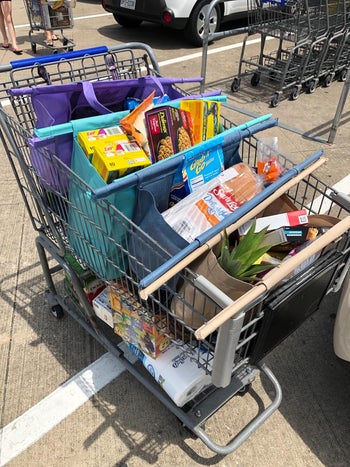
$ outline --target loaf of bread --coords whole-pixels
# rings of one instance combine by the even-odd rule
[[[244,163],[239,163],[226,170],[209,182],[203,185],[162,214],[165,220],[175,231],[189,242],[192,242],[196,237],[221,221],[228,215],[234,211],[261,191],[262,187],[260,180],[252,169]]]

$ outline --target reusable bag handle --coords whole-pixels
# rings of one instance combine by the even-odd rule
[[[99,102],[96,96],[93,85],[93,82],[89,81],[82,81],[82,96],[80,97],[84,97],[92,109],[94,109],[97,113],[102,115],[105,114],[111,113],[113,112]],[[79,103],[76,105],[79,106]]]

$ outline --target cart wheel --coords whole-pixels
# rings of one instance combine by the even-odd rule
[[[293,101],[298,99],[299,95],[300,92],[298,87],[294,87],[291,92],[290,95],[290,100],[294,100]]]
[[[254,73],[251,79],[251,85],[254,87],[258,86],[258,85],[260,81],[260,75],[258,73]]]
[[[307,93],[311,94],[312,93],[316,90],[316,82],[313,80],[312,79],[309,83],[308,82],[306,86],[307,92]]]
[[[242,396],[243,396],[250,391],[251,387],[252,387],[252,383],[249,383],[247,384],[240,389],[237,393],[237,395]]]
[[[31,49],[34,54],[36,54],[37,49],[36,44],[37,43],[31,43]]]
[[[329,74],[330,75],[326,75],[323,82],[323,86],[325,87],[329,87],[331,84],[332,80],[332,76]]]
[[[340,72],[338,80],[341,82],[345,82],[347,77],[348,70],[346,69],[344,69]]]
[[[232,82],[231,87],[231,91],[233,92],[237,92],[239,90],[240,84],[240,80],[241,82],[240,78],[234,78],[234,80]]]
[[[63,38],[63,42],[62,40],[63,46],[67,46],[68,44],[68,39],[67,38]]]
[[[53,307],[52,305],[51,311],[52,315],[57,319],[62,319],[64,315],[64,312],[61,306],[62,305],[54,305]]]
[[[273,108],[277,107],[279,102],[279,94],[277,93],[275,93],[272,98],[270,103]]]

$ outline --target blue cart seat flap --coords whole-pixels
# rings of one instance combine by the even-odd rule
[[[322,150],[315,153],[302,163],[295,166],[282,175],[277,181],[269,185],[261,192],[252,199],[244,204],[238,209],[226,217],[219,223],[200,235],[191,243],[187,245],[182,249],[177,252],[172,254],[165,263],[161,264],[156,270],[152,270],[148,275],[139,280],[139,288],[142,289],[147,287],[181,261],[198,248],[226,228],[238,220],[256,206],[267,198],[286,183],[307,167],[317,160],[322,156],[323,152]]]

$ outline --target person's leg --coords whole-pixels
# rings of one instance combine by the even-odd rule
[[[11,39],[12,47],[13,51],[20,51],[18,50],[16,37],[15,30],[12,18],[12,2],[7,0],[3,0],[1,3],[3,13],[5,22],[6,23],[8,32]]]
[[[8,40],[7,31],[5,26],[4,17],[2,10],[2,6],[1,6],[3,2],[0,2],[0,31],[3,38],[3,47],[8,48],[9,44],[8,45]]]

